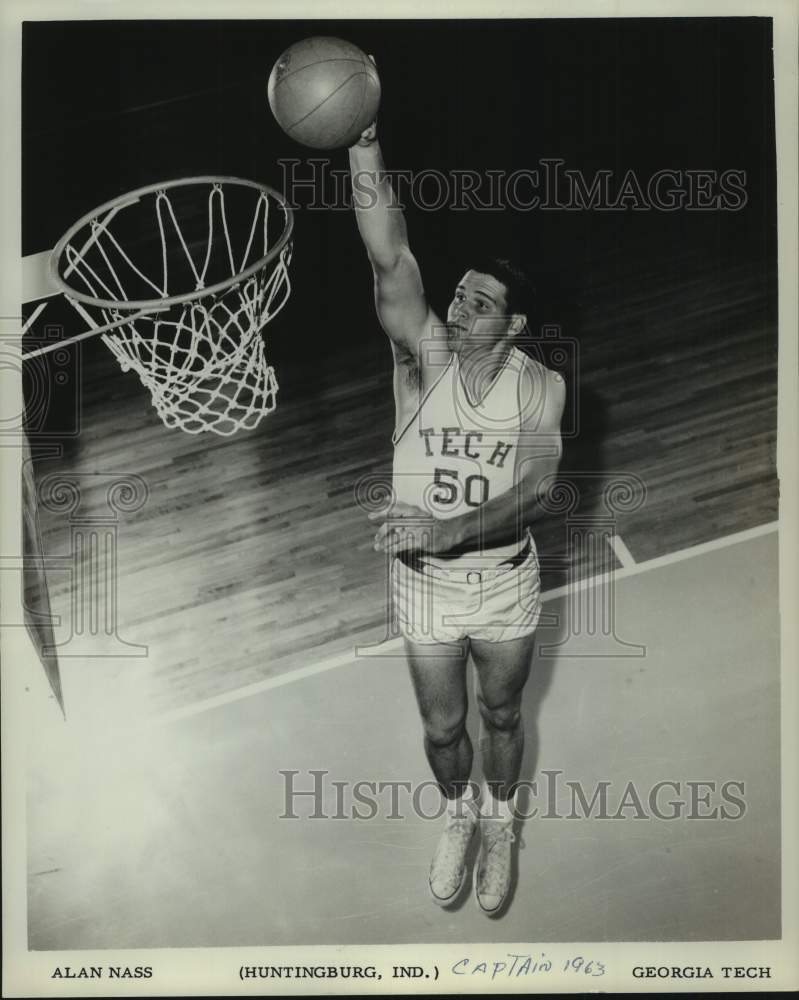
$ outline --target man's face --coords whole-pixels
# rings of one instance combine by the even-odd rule
[[[450,350],[457,352],[465,348],[470,350],[482,347],[489,349],[506,336],[511,320],[508,311],[506,286],[494,277],[477,271],[468,270],[457,286],[447,313],[447,342]]]

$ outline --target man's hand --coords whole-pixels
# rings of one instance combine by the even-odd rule
[[[355,145],[363,147],[372,145],[377,139],[377,132],[376,119],[363,131]]]
[[[361,134],[358,140],[354,145],[357,146],[368,146],[373,144],[377,138],[376,118]],[[376,67],[375,56],[369,53],[369,58]]]
[[[381,523],[374,540],[374,550],[382,552],[389,552],[394,555],[404,551],[415,551],[433,554],[446,552],[452,547],[453,541],[446,520],[436,518],[417,506],[398,501],[392,506],[384,511],[368,514],[370,521]]]

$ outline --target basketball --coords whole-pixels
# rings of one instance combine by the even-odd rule
[[[291,137],[304,145],[318,149],[333,149],[352,145],[375,118],[380,101],[381,87],[376,68],[368,56],[352,43],[334,37],[312,37],[296,43],[286,50],[273,66],[268,83],[268,101],[273,114],[281,128]]]

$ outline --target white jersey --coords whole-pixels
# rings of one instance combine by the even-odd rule
[[[393,486],[396,499],[419,507],[437,518],[448,519],[465,513],[513,488],[517,482],[517,455],[522,423],[521,379],[525,366],[533,364],[523,352],[513,346],[478,405],[471,404],[464,387],[458,356],[453,353],[440,376],[420,402],[410,421],[394,434]],[[522,545],[521,541],[479,550],[482,562],[501,561],[517,553]],[[475,561],[468,553],[454,558],[424,556],[427,560],[442,566],[452,567]]]

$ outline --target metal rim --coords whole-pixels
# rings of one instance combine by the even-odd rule
[[[212,175],[177,179],[145,186],[107,201],[82,217],[70,227],[54,247],[49,260],[49,272],[51,281],[63,294],[84,304],[105,309],[115,309],[124,311],[165,309],[172,305],[189,302],[220,292],[250,277],[263,268],[283,250],[290,240],[293,229],[293,211],[285,197],[271,186],[232,176]],[[126,207],[139,201],[142,196],[167,189],[195,184],[212,184],[216,183],[249,187],[266,193],[278,203],[284,212],[285,222],[283,233],[268,253],[242,271],[222,281],[198,290],[164,298],[144,300],[121,300],[97,298],[74,289],[59,275],[59,267],[65,248],[78,232],[101,214],[115,207]]]

